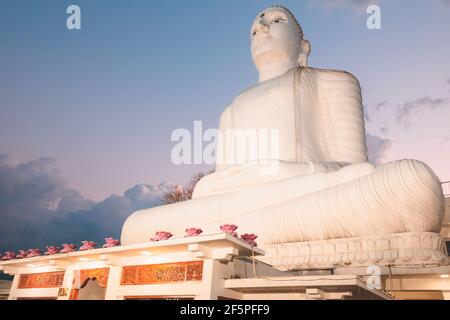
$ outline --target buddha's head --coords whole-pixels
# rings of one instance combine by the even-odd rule
[[[307,65],[307,58],[310,52],[310,44],[303,36],[303,32],[298,22],[294,16],[287,8],[280,6],[273,6],[264,10],[258,15],[253,23],[251,30],[251,50],[254,63],[260,74],[266,69],[292,68],[299,65]]]

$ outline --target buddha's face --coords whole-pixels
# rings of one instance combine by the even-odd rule
[[[258,70],[265,66],[279,64],[296,64],[299,58],[301,47],[301,37],[291,16],[287,11],[282,8],[269,8],[258,15],[253,24],[251,30],[251,47],[252,57],[255,65]]]

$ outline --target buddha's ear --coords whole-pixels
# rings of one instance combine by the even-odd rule
[[[300,66],[307,66],[308,61],[308,57],[310,53],[311,49],[311,47],[309,41],[305,39],[302,39],[301,46],[301,50],[298,61]]]

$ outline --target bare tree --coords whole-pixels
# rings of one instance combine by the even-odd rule
[[[163,195],[163,200],[168,204],[184,201],[191,199],[195,187],[199,180],[205,176],[206,174],[202,172],[201,172],[194,174],[189,183],[183,187],[184,186],[178,185],[171,191]]]

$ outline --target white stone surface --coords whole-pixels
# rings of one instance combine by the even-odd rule
[[[282,8],[269,8],[257,17],[252,27],[252,57],[260,75],[260,83],[240,93],[220,117],[221,138],[219,142],[216,172],[203,178],[194,191],[193,200],[139,211],[128,218],[123,227],[121,241],[126,244],[148,241],[159,230],[170,231],[177,237],[182,237],[186,227],[201,227],[206,234],[218,232],[220,224],[231,223],[239,226],[238,233],[257,233],[259,244],[266,248],[277,246],[297,246],[299,242],[348,238],[371,237],[387,237],[392,240],[400,233],[436,233],[440,231],[444,213],[444,200],[439,179],[425,163],[413,160],[402,160],[375,167],[367,161],[361,92],[358,80],[347,72],[306,67],[310,44],[304,38],[300,27],[290,12]],[[227,137],[228,131],[274,129],[279,130],[278,153],[275,157],[254,157],[249,146],[241,150]],[[268,164],[276,164],[277,171],[271,175],[261,174],[261,168]],[[414,254],[409,262],[423,263],[422,257]],[[279,251],[273,249],[268,256],[276,261]],[[236,153],[244,159],[243,163],[235,163]],[[413,243],[411,249],[420,249],[422,245]],[[367,258],[362,264],[372,262]]]
[[[448,258],[443,252],[443,240],[437,233],[399,233],[391,235],[337,239],[263,246],[267,256],[257,258],[282,270],[288,270],[302,268],[321,268],[352,267],[372,265],[384,266],[391,265],[448,265]]]
[[[242,300],[242,295],[224,287],[224,278],[231,278],[235,272],[234,263],[234,257],[258,256],[264,253],[261,249],[254,248],[230,235],[221,233],[214,235],[176,239],[147,243],[98,249],[24,259],[20,259],[0,262],[0,270],[14,276],[9,296],[10,300],[25,298],[56,298],[60,300],[68,300],[70,295],[58,296],[59,288],[42,288],[22,289],[18,288],[19,279],[21,274],[32,274],[59,271],[65,271],[62,287],[70,290],[78,287],[74,281],[75,273],[81,270],[100,268],[109,268],[108,282],[104,299],[109,300],[122,300],[126,297],[153,296],[189,297],[196,299],[208,300],[215,299],[219,296]],[[189,281],[140,285],[121,285],[123,266],[149,265],[185,262],[189,261],[203,261],[202,279],[198,281]],[[84,298],[102,299],[102,296],[93,296]],[[263,263],[257,264],[257,270],[265,269],[260,267]],[[275,274],[281,271],[273,270]]]

